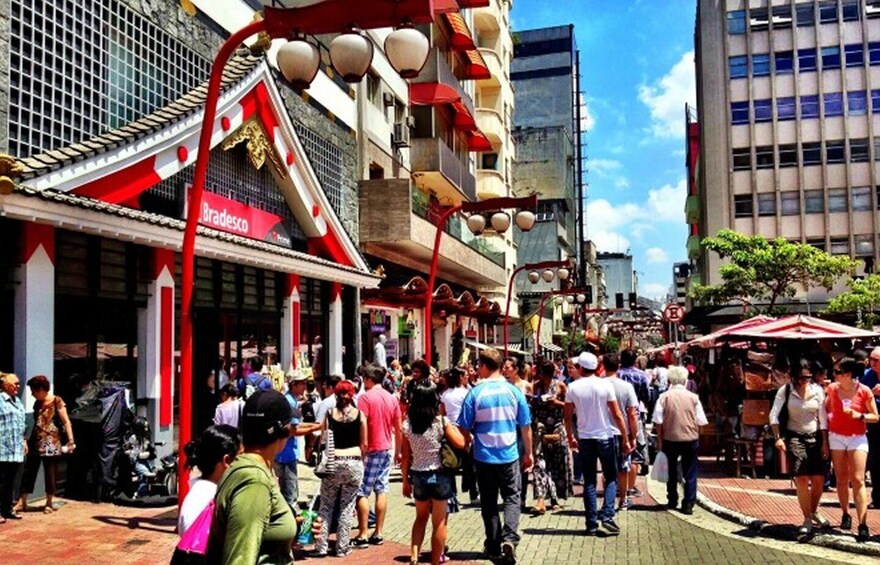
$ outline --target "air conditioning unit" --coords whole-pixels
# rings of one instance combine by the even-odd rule
[[[410,146],[410,130],[408,125],[404,122],[399,122],[394,125],[392,137],[392,146],[398,148]]]
[[[392,92],[384,92],[383,95],[383,102],[385,107],[393,107],[395,104],[395,98]]]
[[[410,115],[405,118],[405,122],[408,127],[411,128],[415,127],[416,123],[415,117],[411,115]]]

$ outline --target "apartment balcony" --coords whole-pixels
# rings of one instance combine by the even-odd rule
[[[499,112],[493,108],[477,108],[476,115],[476,120],[478,128],[482,131],[493,145],[497,148],[503,145],[508,138],[502,116]]]
[[[477,197],[481,200],[507,196],[508,191],[502,174],[498,171],[491,169],[477,169]]]
[[[447,62],[445,54],[439,51],[435,46],[430,52],[427,61],[417,78],[413,79],[412,83],[440,83],[453,88],[460,97],[462,102],[472,116],[474,113],[474,103],[472,98],[464,89]]]
[[[479,51],[485,61],[491,77],[480,82],[483,84],[488,84],[499,86],[510,81],[506,79],[507,74],[498,51],[492,48],[480,47]]]
[[[436,230],[436,224],[445,209],[437,203],[432,203],[427,195],[411,185],[407,179],[362,180],[359,184],[360,225],[360,244],[364,252],[428,275]],[[453,216],[447,223],[439,254],[439,278],[470,288],[501,287],[507,284],[504,253],[491,249],[485,237],[474,237],[467,228],[461,216]]]
[[[506,24],[507,20],[506,11],[503,9],[501,0],[490,0],[487,6],[481,7],[474,10],[474,25],[476,34],[493,33],[497,33],[500,29],[502,23]],[[509,26],[505,25],[505,29]]]
[[[472,201],[476,200],[476,180],[462,161],[440,138],[418,138],[411,140],[410,162],[413,179],[419,187],[434,192],[440,200],[459,205],[463,200]]]

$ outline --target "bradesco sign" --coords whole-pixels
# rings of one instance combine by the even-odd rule
[[[276,215],[206,191],[203,192],[199,222],[201,225],[230,233],[287,247],[291,246],[291,237],[281,218]],[[187,194],[190,189],[187,185]]]

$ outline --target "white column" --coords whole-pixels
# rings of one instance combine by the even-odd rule
[[[330,375],[335,374],[342,374],[342,361],[343,341],[342,337],[343,333],[342,326],[343,322],[342,309],[342,298],[341,294],[342,286],[340,283],[331,283],[330,301],[328,311],[328,337],[327,341],[328,353],[328,369],[326,374]]]
[[[287,287],[285,295],[281,324],[279,361],[285,370],[298,367],[298,360],[296,354],[299,348],[300,336],[300,322],[301,314],[299,289],[300,275],[287,274]]]
[[[14,369],[21,382],[26,406],[31,407],[33,401],[28,388],[24,385],[28,379],[36,375],[44,375],[53,383],[54,367],[55,240],[54,227],[33,223],[24,223],[22,229],[21,263],[18,268],[17,285],[15,292],[15,310]]]
[[[438,357],[439,369],[445,369],[450,367],[451,349],[452,325],[447,321],[444,325],[436,328],[434,335]]]

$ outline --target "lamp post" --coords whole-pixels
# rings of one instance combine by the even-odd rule
[[[560,297],[571,298],[570,303],[578,302],[580,304],[585,303],[587,288],[571,288],[573,289],[553,290],[545,294],[542,300],[538,313],[539,319],[535,339],[535,348],[534,355],[537,356],[540,351],[540,333],[543,317],[543,313],[547,300],[551,297],[555,296]]]
[[[385,48],[389,61],[398,73],[405,78],[416,76],[426,61],[430,45],[426,37],[412,29],[412,25],[432,23],[435,15],[434,0],[385,0],[359,3],[348,0],[327,0],[300,8],[286,8],[264,7],[264,18],[256,20],[231,35],[220,48],[213,62],[206,96],[204,113],[192,186],[190,192],[181,255],[180,389],[179,450],[179,503],[188,491],[189,474],[183,448],[192,436],[193,344],[192,313],[194,284],[195,241],[211,147],[211,142],[224,67],[236,49],[248,38],[256,34],[266,33],[270,39],[287,38],[291,40],[279,49],[277,62],[282,73],[294,88],[305,88],[316,75],[320,64],[320,54],[316,46],[305,39],[306,35],[344,32],[330,43],[331,59],[335,69],[345,81],[354,82],[360,80],[369,67],[373,52],[371,41],[353,29],[352,22],[357,22],[360,29],[367,29],[398,26],[386,39]]]
[[[535,223],[535,216],[533,212],[537,207],[538,198],[536,194],[526,197],[505,197],[493,198],[476,202],[464,202],[458,206],[452,207],[441,216],[437,223],[434,245],[425,302],[425,359],[428,365],[432,366],[432,334],[433,330],[432,315],[432,307],[433,295],[439,260],[439,249],[445,224],[455,213],[466,212],[471,214],[467,221],[468,228],[476,235],[481,234],[486,227],[486,218],[479,213],[494,211],[490,218],[491,227],[498,233],[502,233],[510,227],[510,216],[505,212],[498,211],[507,208],[521,209],[516,213],[515,223],[523,231],[529,231]]]
[[[510,277],[507,292],[504,324],[503,329],[504,351],[504,356],[507,357],[508,353],[508,334],[509,312],[511,303],[512,287],[517,275],[521,272],[528,270],[530,282],[536,283],[540,280],[542,275],[541,271],[553,273],[552,269],[559,268],[554,275],[562,281],[569,279],[571,260],[560,260],[558,261],[547,261],[525,264],[515,269]]]

